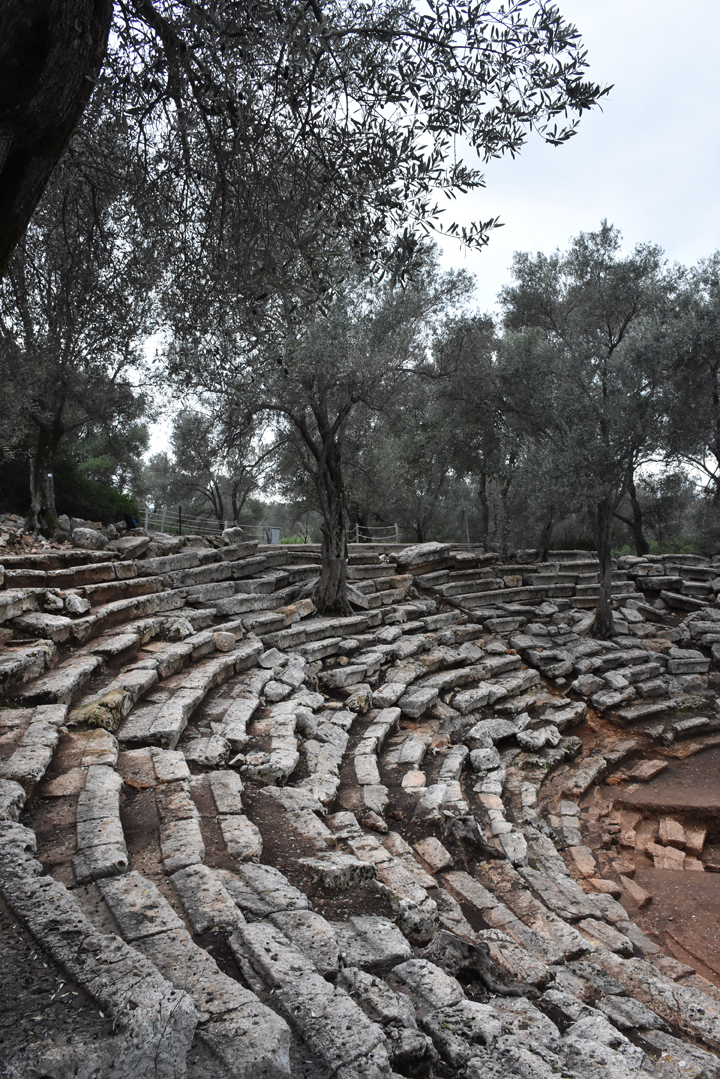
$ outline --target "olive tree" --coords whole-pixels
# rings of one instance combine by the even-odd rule
[[[315,309],[304,321],[278,322],[275,332],[251,349],[241,331],[231,335],[226,324],[223,335],[175,339],[166,359],[171,378],[182,384],[190,383],[229,402],[238,415],[273,418],[283,436],[293,438],[304,466],[312,481],[322,516],[322,568],[315,599],[320,610],[346,610],[346,515],[343,458],[347,420],[359,405],[377,411],[399,400],[425,360],[431,342],[433,326],[451,306],[464,303],[472,288],[472,280],[466,273],[440,273],[432,252],[425,252],[421,273],[402,287],[387,282],[379,288],[347,266],[345,280],[326,309]]]
[[[690,467],[703,481],[706,490],[715,505],[720,505],[720,251],[682,274],[677,304],[673,312],[672,329],[672,363],[667,387],[668,431],[668,450],[670,459]]]
[[[611,587],[612,578],[611,533],[614,516],[625,494],[633,488],[635,471],[662,445],[667,311],[673,285],[665,272],[660,248],[639,244],[629,255],[621,256],[619,232],[604,222],[596,233],[581,233],[566,252],[543,255],[516,254],[513,265],[514,283],[502,292],[505,332],[502,344],[506,373],[512,370],[518,407],[533,411],[534,442],[562,469],[566,485],[585,506],[600,560],[600,593],[595,616],[595,633],[605,639],[613,634]]]
[[[52,531],[57,515],[53,480],[57,453],[67,435],[134,427],[147,404],[138,385],[138,373],[143,361],[143,342],[155,324],[153,292],[156,277],[154,249],[140,226],[134,203],[142,191],[142,172],[124,134],[114,123],[98,119],[81,130],[46,192],[31,225],[14,252],[0,287],[0,374],[3,387],[0,418],[4,417],[5,449],[30,451],[31,524]]]
[[[96,85],[103,103],[125,122],[143,150],[157,189],[158,239],[166,238],[181,276],[202,263],[208,272],[201,310],[229,277],[252,307],[283,283],[312,297],[323,293],[338,249],[377,265],[394,253],[401,264],[414,231],[442,221],[437,195],[480,186],[481,172],[456,157],[456,137],[462,137],[485,158],[518,150],[532,129],[554,144],[570,138],[582,113],[595,105],[606,91],[586,79],[587,62],[579,32],[546,0],[479,1],[435,0],[420,8],[403,0],[352,5],[338,0],[260,0],[250,5],[227,0],[46,0],[41,4],[5,0],[0,17],[0,275]],[[452,224],[443,227],[471,244],[484,244],[492,221],[463,230]]]

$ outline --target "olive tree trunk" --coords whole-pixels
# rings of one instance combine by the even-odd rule
[[[347,594],[347,537],[344,506],[344,492],[339,449],[333,442],[324,459],[319,462],[315,481],[322,513],[321,573],[315,591],[315,603],[319,613],[335,612],[341,614],[350,614],[351,610]]]
[[[59,442],[64,432],[61,426],[54,424],[50,426],[40,426],[35,454],[30,458],[30,509],[28,524],[36,535],[40,530],[52,534],[57,526],[57,513],[54,484],[54,474],[56,453]]]
[[[637,492],[633,479],[628,482],[628,494],[630,498],[632,513],[632,518],[625,517],[616,511],[614,515],[631,529],[637,555],[642,557],[650,553],[650,546],[644,534],[644,526],[642,510],[637,496]]]
[[[537,560],[540,562],[546,562],[548,558],[548,550],[554,528],[555,518],[555,508],[552,504],[548,506],[546,515],[539,538],[537,549]]]
[[[479,539],[483,547],[487,547],[488,541],[490,522],[490,507],[487,492],[487,473],[481,472],[479,479],[478,496],[480,517],[479,526]]]
[[[0,278],[4,272],[13,250],[23,234],[51,175],[79,121],[93,89],[105,55],[113,7],[112,0],[3,0],[0,4]]]
[[[607,496],[588,508],[599,561],[599,595],[595,613],[593,633],[598,638],[607,640],[613,636],[614,628],[612,605],[612,557],[611,534],[616,500]]]

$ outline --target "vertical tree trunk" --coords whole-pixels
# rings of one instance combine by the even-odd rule
[[[487,473],[481,472],[479,479],[479,484],[478,497],[480,510],[479,531],[479,539],[482,546],[487,548],[488,542],[490,519],[490,508],[487,493]]]
[[[509,516],[507,508],[507,502],[510,488],[512,481],[512,471],[508,476],[500,491],[501,507],[501,517],[500,532],[501,548],[503,556],[506,557],[509,549]]]
[[[631,529],[636,550],[636,554],[641,557],[648,554],[650,550],[650,546],[644,535],[642,509],[639,502],[634,482],[631,477],[627,486],[633,513],[632,519],[616,511],[614,515]]]
[[[637,556],[643,556],[648,554],[650,550],[650,546],[644,535],[642,510],[638,499],[634,480],[630,480],[629,491],[633,513],[633,522],[632,527]]]
[[[589,512],[600,565],[599,569],[600,591],[596,608],[593,632],[596,637],[606,640],[613,636],[614,628],[611,593],[612,583],[612,557],[611,536],[614,507],[610,498],[606,496],[603,500],[589,507]]]
[[[539,562],[543,562],[547,561],[549,544],[551,540],[554,527],[554,521],[555,507],[551,504],[548,508],[545,520],[540,535],[537,550],[537,558]]]
[[[214,514],[221,528],[224,527],[225,514],[225,510],[222,492],[217,481],[213,477],[210,497]]]
[[[63,433],[62,429],[40,427],[35,455],[30,461],[30,511],[28,522],[34,533],[44,530],[52,535],[57,525],[57,514],[54,485],[54,476],[55,458],[58,444]]]
[[[339,614],[350,614],[351,610],[347,594],[347,537],[345,525],[344,496],[339,447],[333,443],[329,448],[324,460],[320,461],[315,479],[321,508],[323,514],[321,551],[322,567],[315,593],[315,602],[319,613],[335,612]]]

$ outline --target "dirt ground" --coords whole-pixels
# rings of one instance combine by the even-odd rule
[[[0,1078],[5,1079],[26,1079],[34,1073],[33,1064],[49,1049],[66,1046],[77,1048],[79,1052],[89,1043],[112,1034],[112,1021],[102,1015],[97,1005],[74,984],[68,980],[50,958],[44,955],[33,938],[18,922],[0,898],[0,968],[4,976],[0,980]]]

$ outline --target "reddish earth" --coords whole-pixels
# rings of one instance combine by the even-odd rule
[[[675,957],[694,966],[697,972],[720,986],[720,873],[678,872],[648,868],[637,868],[634,880],[653,895],[652,903],[640,913],[628,901],[624,904],[635,921],[641,924],[644,920],[661,936]]]
[[[633,789],[626,787],[621,795],[617,789],[614,797],[629,807],[648,812],[689,814],[702,819],[711,831],[720,827],[720,746],[713,746],[685,760],[669,760],[667,769],[649,782]],[[660,758],[664,755],[653,747],[652,754]]]

